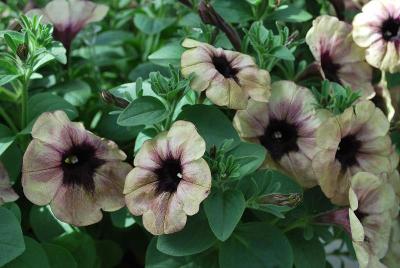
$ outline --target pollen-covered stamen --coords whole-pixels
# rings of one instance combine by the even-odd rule
[[[106,162],[96,157],[96,148],[92,145],[88,143],[83,143],[73,146],[63,154],[61,167],[63,171],[63,184],[68,185],[76,186],[80,186],[84,187],[88,191],[93,192],[95,187],[93,178],[95,171]]]
[[[383,39],[387,41],[400,41],[400,19],[398,19],[390,18],[383,22],[381,30],[382,32]]]
[[[328,51],[326,51],[321,54],[321,67],[324,73],[326,78],[332,82],[341,83],[340,79],[339,78],[338,72],[340,68],[340,65],[333,62],[333,60]]]
[[[342,169],[346,169],[357,164],[357,159],[356,157],[359,150],[361,146],[361,142],[353,135],[348,135],[341,139],[338,148],[336,152],[335,158],[339,161],[342,167]]]
[[[264,132],[264,136],[260,137],[260,141],[263,146],[268,150],[271,156],[274,160],[279,161],[282,157],[284,155],[290,152],[299,150],[297,143],[298,134],[297,127],[289,123],[284,120],[271,119],[269,124]]]
[[[212,61],[217,71],[226,78],[235,78],[237,73],[237,70],[234,69],[228,61],[225,56],[214,56],[212,59]]]
[[[171,157],[162,161],[161,167],[156,170],[155,173],[158,179],[157,190],[158,193],[167,192],[171,193],[175,192],[183,176],[182,173],[182,167],[180,159],[175,159]]]

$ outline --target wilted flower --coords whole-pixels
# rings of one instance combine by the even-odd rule
[[[126,204],[132,214],[137,215],[143,215],[143,223],[145,228],[154,235],[166,234],[176,232],[184,228],[188,215],[193,215],[198,212],[200,203],[208,196],[211,185],[211,173],[208,164],[202,157],[205,152],[205,142],[197,132],[195,127],[191,122],[177,121],[172,126],[170,130],[158,134],[155,138],[144,143],[134,159],[134,169],[127,175],[124,191]]]
[[[368,172],[359,172],[351,178],[351,184],[349,188],[348,197],[350,201],[350,208],[345,208],[332,211],[319,215],[316,219],[316,223],[333,224],[341,226],[350,234],[353,241],[353,246],[361,268],[374,268],[385,267],[380,261],[386,254],[388,247],[390,230],[392,223],[392,219],[390,210],[395,200],[395,195],[391,185],[384,180]]]
[[[246,109],[249,98],[262,102],[267,102],[270,95],[270,77],[268,71],[259,69],[254,61],[250,56],[236,52],[214,47],[208,44],[189,39],[186,39],[182,45],[189,49],[183,53],[181,59],[182,74],[187,77],[192,73],[195,75],[190,86],[199,93],[205,91],[207,97],[215,104],[221,106],[226,106],[232,109]]]
[[[241,138],[248,141],[262,144],[267,150],[269,154],[268,158],[264,166],[267,166],[279,169],[293,177],[304,187],[311,187],[316,185],[316,181],[311,168],[311,162],[316,152],[315,139],[315,132],[320,124],[320,119],[316,116],[314,108],[316,101],[310,90],[298,86],[294,83],[289,81],[280,81],[272,84],[271,98],[268,103],[263,103],[250,100],[249,104],[246,110],[238,111],[234,118],[233,123]]]
[[[341,114],[326,120],[317,131],[316,136],[317,145],[320,150],[313,160],[313,168],[322,190],[325,194],[334,204],[343,205],[348,204],[348,191],[350,184],[350,178],[359,171],[366,171],[374,174],[391,173],[393,170],[391,160],[391,141],[388,135],[389,123],[382,111],[369,101],[361,101],[353,107],[348,108]]]
[[[81,123],[70,122],[66,114],[62,110],[51,113],[43,113],[34,124],[32,131],[33,140],[29,145],[24,155],[23,164],[22,184],[25,195],[33,203],[39,205],[50,204],[52,211],[57,218],[65,222],[80,226],[92,224],[101,220],[102,216],[101,210],[108,211],[114,211],[124,206],[123,188],[126,175],[131,169],[130,165],[122,162],[126,156],[117,146],[114,142],[101,139],[85,129]]]
[[[11,186],[10,180],[9,178],[6,170],[2,163],[0,161],[0,206],[4,204],[5,203],[16,201],[18,198],[18,196],[14,191]]]
[[[338,20],[338,18],[324,15],[317,18],[313,21],[313,27],[307,32],[306,41],[310,49],[320,68],[321,74],[327,79],[345,86],[349,86],[355,91],[360,91],[363,97],[368,98],[374,96],[374,91],[371,83],[372,77],[372,69],[365,61],[365,54],[364,50],[357,46],[354,42],[351,35],[352,29],[351,25]]]
[[[362,13],[357,14],[353,21],[353,37],[355,42],[360,46],[366,49],[366,59],[369,64],[384,71],[388,71],[393,73],[400,71],[400,50],[399,46],[400,38],[400,18],[399,14],[400,10],[400,2],[391,0],[373,0],[366,4],[362,9]]]
[[[73,40],[83,27],[92,22],[96,22],[102,20],[106,15],[108,11],[108,6],[101,4],[97,4],[90,1],[78,0],[54,0],[49,2],[44,9],[33,9],[26,14],[32,16],[34,15],[43,16],[42,22],[54,24],[54,38],[62,43],[69,52],[71,44]]]

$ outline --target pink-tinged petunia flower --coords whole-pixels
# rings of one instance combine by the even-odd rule
[[[354,248],[360,268],[382,268],[387,267],[379,261],[387,254],[390,232],[393,220],[391,216],[391,209],[395,200],[395,194],[391,185],[381,178],[367,172],[359,172],[351,178],[348,196],[350,203],[350,208],[344,208],[328,212],[321,215],[316,218],[316,223],[333,224],[343,227],[348,232],[352,239]]]
[[[365,61],[365,54],[364,50],[357,46],[354,42],[351,34],[352,30],[352,26],[345,22],[340,21],[335,17],[325,15],[317,18],[313,21],[313,27],[307,32],[306,41],[320,69],[322,76],[327,79],[345,86],[349,86],[355,91],[359,91],[364,98],[370,98],[375,94],[371,83],[372,77],[372,69]]]
[[[185,39],[182,45],[189,49],[182,54],[181,61],[182,74],[187,77],[193,73],[194,77],[191,84],[192,88],[199,93],[205,91],[206,96],[215,104],[221,106],[226,106],[232,109],[246,109],[249,98],[261,102],[267,102],[270,95],[270,75],[266,70],[262,70],[257,67],[252,57],[236,52],[214,47],[208,44],[189,39]]]
[[[391,138],[388,135],[389,127],[389,123],[382,111],[369,101],[361,101],[354,106],[347,109],[341,114],[330,118],[327,118],[317,131],[316,136],[317,145],[320,151],[318,152],[313,160],[313,169],[323,192],[334,204],[341,205],[348,205],[348,191],[350,184],[350,178],[360,171],[365,171],[379,175],[383,173],[389,173],[393,172],[393,168],[391,156],[392,148]]]
[[[373,0],[363,6],[362,13],[357,14],[353,21],[353,37],[355,42],[360,46],[366,49],[366,59],[369,64],[384,71],[387,71],[392,73],[400,71],[400,1],[394,0]]]
[[[211,185],[211,174],[208,164],[202,157],[205,152],[205,141],[197,132],[195,127],[192,123],[184,121],[176,121],[169,130],[161,133],[151,140],[145,142],[135,157],[134,162],[135,168],[127,175],[124,191],[126,204],[131,213],[138,216],[143,214],[143,223],[145,228],[154,235],[173,233],[183,229],[187,220],[187,215],[193,215],[198,212],[200,203],[208,196]]]
[[[4,203],[13,202],[17,200],[18,196],[12,188],[8,174],[5,168],[1,162],[0,163],[0,206],[4,204]]]
[[[44,9],[34,9],[29,11],[26,15],[32,16],[34,15],[43,16],[42,22],[54,24],[54,38],[62,43],[69,52],[70,47],[73,40],[83,27],[92,22],[96,22],[102,20],[106,15],[108,11],[108,6],[101,4],[97,4],[90,1],[78,0],[54,0],[49,2]]]
[[[272,84],[271,97],[268,103],[257,102],[250,99],[247,109],[242,111],[237,111],[233,123],[241,138],[250,142],[254,142],[262,144],[268,150],[268,158],[263,167],[270,167],[278,169],[286,173],[294,178],[304,187],[311,187],[316,185],[316,180],[313,174],[311,166],[311,162],[316,152],[315,139],[315,133],[320,124],[320,120],[315,111],[316,100],[309,89],[297,86],[295,83],[288,81],[280,81]]]
[[[55,216],[62,221],[78,226],[83,226],[95,223],[102,219],[102,211],[114,211],[124,206],[123,188],[126,175],[132,169],[129,164],[122,162],[126,157],[114,142],[99,138],[84,128],[83,124],[71,122],[63,111],[58,111],[51,113],[44,113],[38,118],[33,127],[32,132],[33,139],[26,150],[23,161],[22,187],[26,196],[33,204],[44,205],[50,204],[51,209]]]

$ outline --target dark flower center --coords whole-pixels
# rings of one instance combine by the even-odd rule
[[[389,41],[400,41],[400,19],[389,18],[383,23],[381,29],[383,37],[384,40]]]
[[[238,71],[231,67],[230,63],[227,61],[226,57],[222,56],[217,56],[212,58],[212,61],[217,71],[221,74],[226,78],[235,78],[236,75]]]
[[[327,79],[333,82],[339,83],[340,84],[341,83],[340,79],[338,75],[338,72],[340,68],[340,65],[333,62],[332,57],[331,57],[329,52],[326,51],[321,54],[321,67]]]
[[[78,186],[82,186],[86,191],[93,192],[95,188],[94,181],[94,174],[99,167],[105,163],[105,161],[96,157],[96,148],[92,145],[88,143],[84,143],[72,146],[70,149],[63,154],[61,167],[63,171],[63,184],[66,185]]]
[[[298,151],[299,149],[297,142],[298,134],[296,126],[290,124],[284,120],[271,119],[268,126],[265,131],[263,136],[260,139],[261,144],[268,150],[271,156],[274,160],[279,161],[282,157],[284,155],[292,151]]]
[[[336,152],[335,158],[339,161],[341,165],[343,170],[348,168],[358,163],[357,162],[356,156],[361,146],[361,142],[353,135],[349,135],[343,138],[342,138],[339,144],[339,146]]]
[[[169,158],[164,160],[161,166],[161,167],[156,170],[155,173],[157,175],[158,179],[157,191],[158,193],[167,192],[171,193],[175,192],[182,178],[182,169],[181,162],[179,159]]]

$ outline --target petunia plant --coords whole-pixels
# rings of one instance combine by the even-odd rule
[[[13,0],[0,2],[0,267],[87,268],[111,267],[314,268],[337,267],[398,268],[400,260],[400,120],[400,73],[400,0],[123,0]]]

